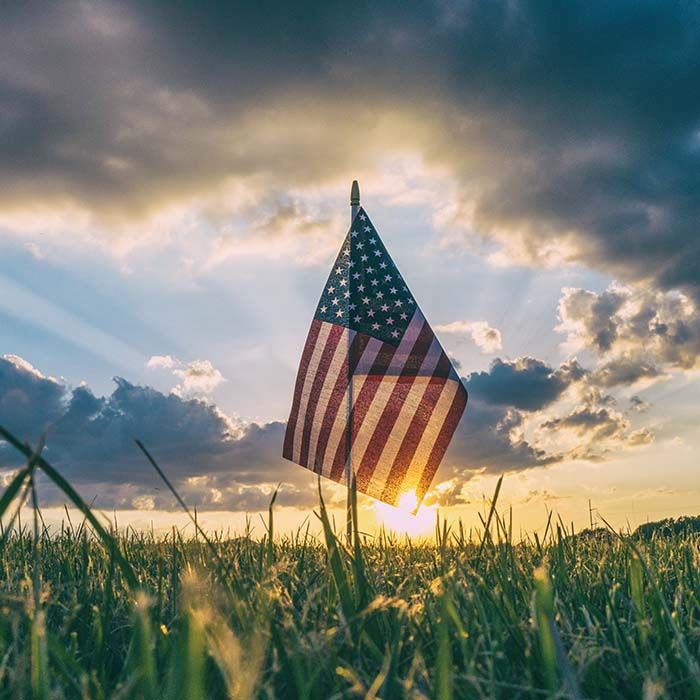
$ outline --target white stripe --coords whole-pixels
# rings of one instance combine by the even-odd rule
[[[429,460],[431,453],[447,417],[455,396],[462,383],[449,378],[445,385],[435,408],[418,445],[410,466],[397,493],[403,493],[417,489],[418,485]]]
[[[348,349],[354,338],[355,332],[344,328],[343,332],[331,362],[318,398],[314,417],[310,417],[313,421],[310,436],[307,464],[310,469],[314,468],[316,448],[320,430],[334,387],[343,369],[343,364],[348,357]]]
[[[361,456],[363,456],[375,426],[381,415],[395,385],[398,376],[402,370],[426,321],[418,308],[412,318],[390,362],[387,370],[381,380],[375,376],[374,381],[381,381],[380,385],[372,400],[361,425],[353,439],[351,451],[351,467],[356,472],[361,463]],[[353,381],[353,407],[371,369],[376,355],[370,357],[366,351],[360,360]],[[339,426],[338,443],[343,435],[347,418],[347,413],[343,420],[344,426]],[[335,432],[340,416],[339,412],[330,438],[335,440]],[[329,474],[337,447],[337,442],[330,456]],[[325,462],[328,463],[329,452],[327,449]],[[331,439],[327,447],[331,447]],[[347,404],[347,394],[344,399]]]
[[[421,406],[427,388],[432,378],[433,373],[442,355],[442,348],[435,338],[422,364],[419,375],[414,380],[395,423],[385,441],[384,447],[367,487],[366,493],[375,497],[380,497],[383,491],[395,459],[399,451],[413,418]]]
[[[398,376],[386,376],[381,378],[379,386],[376,392],[352,443],[351,454],[351,464],[356,474],[359,469],[365,452],[378,421],[381,417],[391,395],[397,382]]]
[[[326,447],[321,473],[326,477],[330,477],[335,455],[346,428],[348,420],[348,392],[347,387],[335,418]],[[383,343],[375,338],[371,338],[365,348],[359,364],[371,367]],[[368,375],[366,372],[360,375],[355,373],[352,378],[352,393],[354,405]]]
[[[362,464],[365,453],[370,443],[376,427],[385,410],[408,359],[412,357],[412,351],[416,341],[425,325],[422,313],[418,310],[415,314],[391,361],[386,374],[381,378],[381,382],[359,427],[352,443],[351,458],[352,466],[356,474]]]
[[[303,428],[307,418],[306,414],[308,402],[313,382],[317,372],[319,363],[333,324],[322,322],[314,347],[305,378],[304,385],[301,394],[301,398],[297,416],[293,445],[293,461],[298,463],[300,458]]]

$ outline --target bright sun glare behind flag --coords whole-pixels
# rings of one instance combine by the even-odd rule
[[[394,532],[413,536],[429,534],[435,524],[436,506],[422,506],[414,516],[413,512],[417,504],[417,497],[415,491],[411,490],[402,494],[396,507],[387,504],[380,501],[375,501],[374,506],[376,516],[380,524]]]

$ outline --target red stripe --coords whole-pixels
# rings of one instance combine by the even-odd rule
[[[392,466],[380,500],[395,503],[400,495],[399,491],[422,437],[431,418],[446,383],[445,377],[451,367],[449,359],[445,353],[441,351],[441,356],[435,371],[426,388],[421,404],[412,419]]]
[[[350,416],[343,435],[336,451],[331,471],[330,478],[335,481],[342,482],[346,463],[348,456],[351,452],[352,445],[386,372],[386,360],[389,355],[393,356],[398,348],[384,343],[357,397],[354,401]],[[351,430],[348,439],[348,430]]]
[[[321,424],[313,466],[314,471],[318,473],[322,472],[323,461],[331,431],[349,383],[349,377],[353,375],[363,353],[371,337],[365,334],[357,333],[352,341],[349,351],[350,366],[348,370],[348,356],[344,361],[333,389]]]
[[[445,421],[427,463],[416,490],[417,503],[420,504],[432,481],[462,415],[467,403],[467,393],[461,381]]]
[[[304,418],[299,464],[307,466],[311,430],[315,419],[315,414],[322,387],[344,330],[344,326],[332,325],[317,368],[310,391]]]
[[[322,322],[315,319],[312,322],[302,355],[296,381],[292,407],[287,425],[284,442],[283,453],[283,457],[293,461],[293,448],[294,436],[298,419],[298,414],[301,397],[309,365],[321,327]]]
[[[368,485],[375,470],[387,440],[394,426],[417,375],[416,366],[421,366],[432,345],[434,335],[429,325],[425,322],[408,355],[408,359],[399,376],[388,400],[371,436],[356,475],[358,489],[364,492]]]

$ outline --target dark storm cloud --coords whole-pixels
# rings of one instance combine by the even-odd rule
[[[492,362],[488,372],[475,372],[470,374],[466,380],[470,396],[490,404],[500,406],[511,406],[517,409],[530,411],[542,409],[559,398],[568,386],[573,382],[581,379],[586,373],[576,360],[571,360],[556,369],[539,360],[528,356],[511,361],[498,358]]]
[[[561,461],[563,455],[550,453],[528,442],[519,432],[523,419],[523,414],[515,408],[494,405],[470,395],[468,411],[454,435],[447,452],[439,473],[439,479],[455,477],[468,480],[472,474],[481,471],[494,473],[519,470],[546,465]]]
[[[41,431],[44,427],[58,420],[64,413],[63,401],[65,389],[60,382],[43,376],[20,358],[15,356],[8,356],[4,358],[0,357],[0,417],[11,418],[12,424],[18,433],[24,434],[37,430]]]
[[[465,214],[453,222],[517,248],[521,260],[538,261],[546,250],[636,280],[650,280],[663,289],[680,287],[700,296],[700,197],[700,8],[690,2],[502,2],[326,3],[12,3],[3,7],[0,37],[0,181],[6,206],[50,196],[76,201],[89,210],[129,215],[213,186],[227,177],[256,177],[280,185],[315,183],[343,175],[389,148],[409,148],[453,173]],[[363,162],[358,164],[357,145],[363,145]]]
[[[279,501],[283,505],[314,505],[316,501],[310,473],[300,469],[291,469],[280,457],[285,425],[278,423],[237,425],[231,421],[215,407],[198,400],[186,400],[174,394],[165,395],[151,388],[133,385],[117,377],[115,391],[108,397],[95,397],[88,387],[81,386],[71,391],[59,382],[43,376],[21,358],[0,359],[0,423],[23,440],[35,445],[41,434],[46,433],[45,457],[52,463],[88,497],[97,494],[100,507],[132,507],[132,500],[142,495],[152,498],[156,507],[171,508],[175,505],[134,443],[136,437],[143,441],[184,496],[197,496],[197,504],[234,510],[245,510],[269,500],[269,485],[282,481],[287,482]],[[19,463],[17,453],[7,445],[0,444],[0,466],[13,467]]]
[[[470,396],[467,412],[452,440],[440,472],[441,477],[455,477],[460,481],[477,471],[498,472],[519,470],[561,462],[562,454],[548,451],[529,442],[521,433],[525,414],[543,409],[561,397],[568,387],[584,378],[586,374],[576,360],[570,360],[556,369],[535,358],[524,357],[513,360],[494,359],[488,371],[471,373],[464,381]]]

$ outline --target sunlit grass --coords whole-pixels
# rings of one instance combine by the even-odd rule
[[[291,536],[225,539],[213,532],[186,539],[175,529],[164,538],[131,530],[119,533],[89,525],[99,521],[39,455],[27,449],[28,462],[0,497],[3,530],[0,534],[0,698],[307,698],[321,700],[347,698],[675,698],[700,697],[700,539],[690,532],[669,532],[665,537],[621,537],[606,531],[574,535],[551,520],[543,537],[512,544],[510,524],[500,517],[496,505],[484,514],[481,531],[450,530],[443,521],[434,522],[434,542],[417,541],[385,531],[370,539],[355,526],[351,543],[336,535],[322,500],[317,511],[324,535],[319,541],[305,528]],[[33,499],[33,476],[38,469],[50,477],[85,518],[47,533],[36,508],[31,523],[11,522],[21,502]],[[274,532],[274,511],[271,505],[266,532]]]

